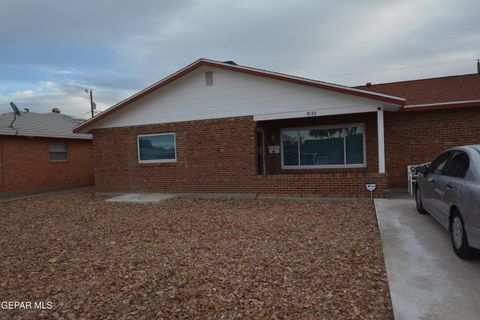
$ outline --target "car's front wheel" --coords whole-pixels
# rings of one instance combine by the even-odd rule
[[[460,258],[465,259],[471,258],[477,255],[477,251],[469,246],[463,220],[457,209],[452,214],[450,224],[450,228],[451,240],[454,251]]]
[[[422,200],[421,191],[418,187],[415,187],[415,195],[416,205],[417,211],[421,214],[428,214],[428,212],[424,209]]]

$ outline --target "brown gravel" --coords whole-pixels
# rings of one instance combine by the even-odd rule
[[[88,190],[0,204],[0,301],[41,301],[54,303],[51,310],[0,310],[0,319],[204,319],[283,319],[393,319],[379,235],[372,204],[362,201],[227,200],[173,200],[159,205],[135,205],[107,203]]]

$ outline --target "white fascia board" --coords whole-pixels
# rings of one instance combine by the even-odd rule
[[[376,112],[378,107],[373,105],[371,106],[360,106],[339,108],[319,109],[315,109],[299,111],[285,112],[262,114],[253,115],[254,121],[274,120],[283,119],[296,118],[315,117],[335,115],[349,114],[371,112]]]
[[[0,135],[25,137],[32,137],[53,138],[67,139],[88,140],[92,140],[92,135],[90,134],[79,134],[65,135],[51,134],[45,133],[31,132],[21,131],[17,132],[7,131],[0,131]]]
[[[453,101],[437,103],[419,104],[406,105],[402,108],[417,108],[421,107],[440,106],[444,105],[447,106],[453,104],[459,104],[476,103],[480,103],[480,100],[464,100],[460,101]]]

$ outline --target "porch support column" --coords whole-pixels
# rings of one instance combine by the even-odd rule
[[[377,125],[378,147],[378,167],[379,173],[385,173],[385,155],[384,134],[384,116],[383,107],[379,107],[377,110]]]

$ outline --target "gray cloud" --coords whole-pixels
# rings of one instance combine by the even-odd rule
[[[77,114],[88,111],[88,100],[82,89],[93,86],[98,105],[105,108],[201,57],[223,60],[234,60],[240,64],[348,85],[361,84],[368,81],[381,82],[474,72],[474,61],[480,54],[480,32],[477,14],[480,10],[480,3],[474,0],[454,1],[308,1],[190,1],[91,1],[71,2],[51,1],[3,1],[0,5],[0,111],[7,111],[10,98],[23,103],[38,111],[47,111],[53,106],[59,106],[68,113]]]

